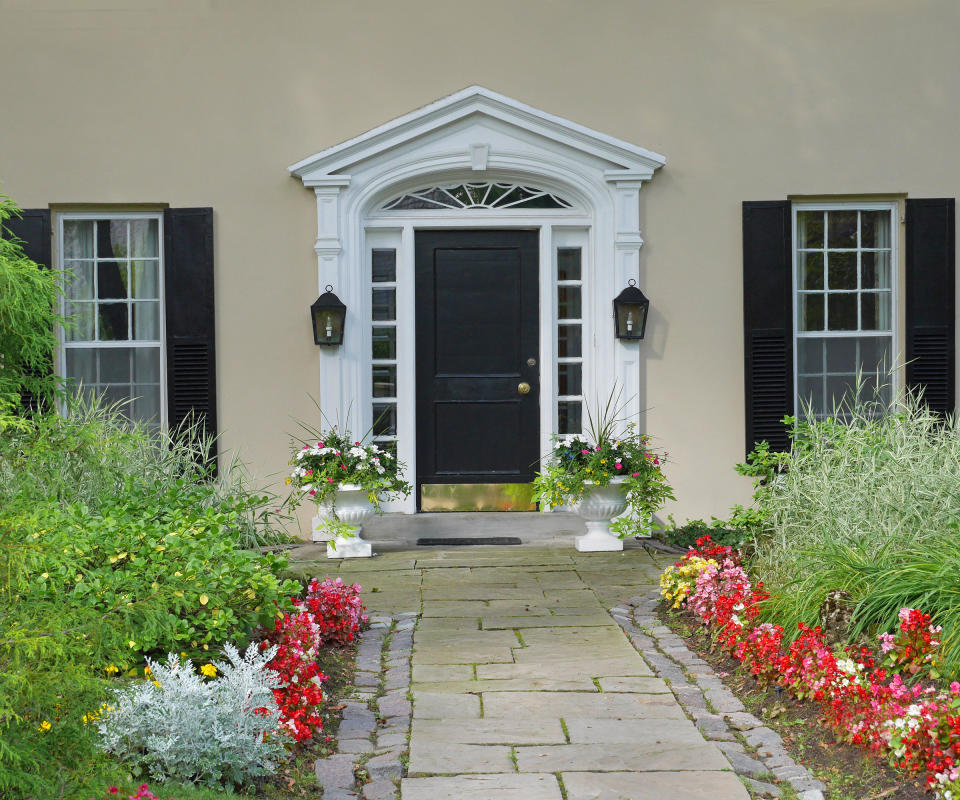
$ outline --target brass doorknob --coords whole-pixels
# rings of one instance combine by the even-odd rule
[[[526,382],[521,382],[518,386],[518,394],[525,395],[529,393],[531,389],[530,384]]]

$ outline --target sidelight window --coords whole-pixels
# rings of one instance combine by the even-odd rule
[[[397,300],[397,263],[396,248],[374,248],[371,253],[372,297],[372,438],[382,447],[388,447],[396,454],[397,428]]]
[[[894,354],[894,328],[896,301],[895,205],[889,204],[867,204],[795,205],[795,356],[797,413],[803,413],[809,403],[816,416],[826,416],[855,390],[858,371],[862,376],[861,399],[889,404],[892,395],[888,374]]]
[[[557,431],[562,434],[581,433],[583,394],[582,380],[583,362],[582,252],[580,247],[558,247],[556,253],[557,330]]]

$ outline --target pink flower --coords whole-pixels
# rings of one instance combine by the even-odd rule
[[[308,450],[310,448],[306,445],[304,445],[302,449],[304,450]]]
[[[585,455],[589,455],[590,453],[590,451],[586,449],[584,449],[580,452]]]
[[[950,690],[952,694],[960,694],[960,682],[955,681],[950,684]]]
[[[327,477],[327,481],[330,483],[333,483],[334,481],[335,480],[331,477]]]
[[[311,469],[306,471],[306,475],[311,475],[313,474],[313,470]]]
[[[110,786],[108,790],[110,794],[117,794],[119,790],[118,791],[118,787],[114,786]]]
[[[360,446],[360,442],[358,441],[357,440],[354,444],[359,447]]]
[[[624,466],[620,463],[615,463],[615,467],[617,470],[621,470],[623,467]]]
[[[659,466],[660,465],[660,461],[658,458],[654,458],[653,461],[653,462],[655,466]]]
[[[895,646],[894,641],[895,638],[893,634],[887,633],[881,633],[878,637],[881,642],[881,651],[885,654],[893,650]]]
[[[600,451],[601,449],[601,448],[598,444],[595,448],[595,451]]]
[[[315,490],[311,489],[309,492],[310,495],[313,496],[316,494]]]
[[[340,467],[342,470],[346,470],[348,468],[343,464],[341,464]]]
[[[634,472],[631,477],[636,478],[640,476],[640,473],[638,472]]]

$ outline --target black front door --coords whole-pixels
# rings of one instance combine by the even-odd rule
[[[421,231],[416,234],[417,488],[424,484],[525,483],[533,479],[539,460],[538,235],[536,231]]]

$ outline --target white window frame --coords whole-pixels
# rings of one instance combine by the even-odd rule
[[[884,331],[830,331],[825,329],[829,323],[825,306],[824,331],[800,331],[799,308],[798,256],[800,250],[797,231],[798,213],[802,211],[887,211],[891,218],[890,270],[891,296],[891,393],[894,398],[898,395],[900,370],[896,369],[900,361],[900,305],[901,295],[900,278],[899,203],[893,200],[882,201],[793,202],[791,217],[791,256],[792,266],[791,285],[793,328],[793,416],[800,416],[798,344],[801,338],[862,338],[886,335]],[[860,292],[858,288],[857,295],[859,308]]]
[[[57,373],[62,378],[67,378],[66,365],[66,350],[71,349],[97,349],[146,347],[159,349],[160,357],[159,385],[160,395],[160,429],[165,432],[168,428],[166,320],[164,270],[165,262],[163,216],[162,212],[119,212],[104,210],[80,212],[62,212],[57,215],[56,238],[56,260],[60,271],[64,270],[64,222],[73,220],[138,219],[156,220],[158,224],[158,284],[159,306],[159,340],[130,340],[111,342],[66,342],[62,327],[58,334],[58,356],[56,360]],[[66,314],[66,299],[64,291],[59,302],[59,311],[62,317]]]

